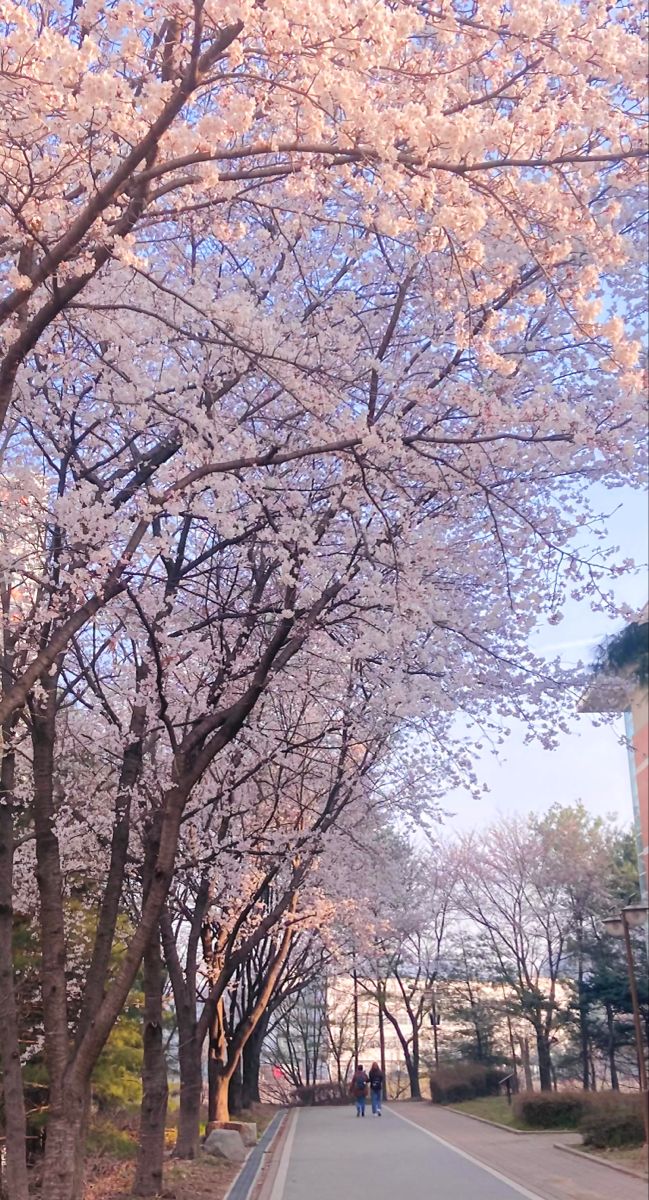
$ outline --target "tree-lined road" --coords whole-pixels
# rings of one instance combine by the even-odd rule
[[[351,1107],[306,1109],[293,1114],[275,1179],[263,1200],[329,1200],[358,1193],[379,1200],[519,1200],[610,1200],[613,1192],[618,1200],[647,1200],[644,1182],[562,1153],[552,1145],[560,1135],[519,1137],[445,1113],[433,1112],[429,1106],[403,1105],[385,1112],[383,1118],[356,1119]],[[476,1156],[468,1148],[473,1139]],[[443,1134],[436,1132],[439,1119]],[[417,1122],[411,1119],[417,1109]]]

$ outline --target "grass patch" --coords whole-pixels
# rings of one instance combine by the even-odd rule
[[[489,1120],[508,1128],[513,1128],[521,1130],[529,1130],[528,1126],[516,1118],[513,1107],[504,1096],[495,1096],[491,1097],[481,1097],[456,1103],[448,1106],[452,1110]]]
[[[646,1175],[648,1171],[647,1160],[647,1151],[642,1147],[620,1148],[601,1150],[592,1147],[584,1146],[578,1148],[593,1157]]]

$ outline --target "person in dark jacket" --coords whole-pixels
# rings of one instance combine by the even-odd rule
[[[369,1080],[373,1115],[382,1116],[382,1110],[383,1074],[377,1062],[373,1062],[369,1074]]]
[[[350,1091],[356,1102],[356,1117],[365,1117],[365,1104],[369,1079],[361,1064],[357,1064],[350,1086]]]

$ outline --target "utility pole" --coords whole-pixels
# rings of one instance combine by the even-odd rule
[[[609,935],[624,937],[629,986],[632,1004],[637,1061],[646,1147],[649,1153],[649,1095],[645,1057],[643,1032],[630,930],[642,924],[647,920],[648,910],[647,903],[625,905],[618,916],[605,919],[603,923]]]

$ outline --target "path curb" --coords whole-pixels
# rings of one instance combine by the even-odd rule
[[[574,1130],[567,1129],[535,1130],[522,1130],[507,1126],[495,1121],[462,1111],[450,1105],[435,1105],[433,1107],[452,1112],[462,1117],[485,1124],[503,1131],[509,1134],[513,1134],[519,1136],[543,1136],[574,1133]]]
[[[647,1184],[649,1176],[622,1165],[610,1162],[593,1154],[589,1154],[574,1147],[561,1144],[554,1144],[554,1148],[577,1157],[590,1163],[595,1163],[599,1165],[634,1178],[641,1180]]]
[[[273,1148],[277,1137],[283,1128],[286,1110],[280,1110],[268,1125],[259,1141],[250,1151],[242,1166],[240,1171],[228,1189],[224,1200],[249,1200],[258,1181],[259,1175],[268,1154]]]

